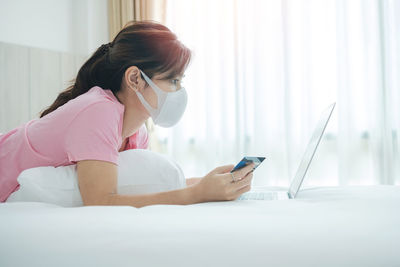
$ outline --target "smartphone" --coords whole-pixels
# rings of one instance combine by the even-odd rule
[[[244,157],[231,171],[231,173],[244,167],[248,165],[248,164],[255,163],[255,168],[254,166],[253,171],[264,161],[265,157]]]

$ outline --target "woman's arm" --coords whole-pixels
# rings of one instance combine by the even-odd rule
[[[135,195],[123,195],[117,194],[117,166],[114,164],[109,162],[96,160],[82,160],[77,163],[77,168],[78,182],[80,191],[84,205],[130,205],[138,208],[149,205],[160,204],[175,204],[182,205],[193,204],[201,202],[200,195],[197,191],[197,187],[188,187],[181,189],[151,194]]]
[[[250,190],[252,177],[253,177],[252,171],[255,165],[251,164],[235,172],[235,180],[231,171],[234,165],[228,165],[217,167],[202,178],[195,178],[198,182],[182,189],[150,194],[136,195],[121,195],[117,193],[117,165],[106,161],[94,160],[82,160],[77,163],[77,172],[79,188],[84,205],[127,205],[139,208],[144,206],[160,204],[185,205],[213,201],[220,201],[233,200],[240,196],[241,194]]]
[[[111,194],[108,199],[105,205],[128,205],[133,206],[138,208],[150,205],[162,204],[173,205],[186,205],[198,203],[202,202],[198,195],[196,191],[196,187],[186,187],[186,188],[169,191],[157,193],[150,194],[136,195],[129,195]]]
[[[194,185],[192,184],[196,184],[203,178],[190,178],[186,179],[186,185],[189,186]]]

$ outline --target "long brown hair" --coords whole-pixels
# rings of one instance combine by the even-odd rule
[[[53,111],[78,96],[87,92],[94,86],[98,86],[104,89],[110,89],[114,94],[121,90],[121,85],[124,74],[127,68],[131,66],[136,66],[144,72],[150,79],[157,74],[163,74],[163,79],[172,79],[178,75],[182,75],[190,61],[191,57],[191,51],[178,40],[176,35],[169,30],[166,26],[152,21],[130,21],[124,27],[116,36],[113,41],[108,44],[100,46],[93,54],[83,65],[70,86],[59,94],[54,103],[41,113],[40,118]]]

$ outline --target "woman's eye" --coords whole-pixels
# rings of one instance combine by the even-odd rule
[[[179,79],[173,79],[172,82],[175,86],[179,81]]]

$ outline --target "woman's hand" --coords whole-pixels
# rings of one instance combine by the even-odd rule
[[[232,173],[236,182],[232,182],[232,177],[230,171],[233,169],[234,165],[227,165],[218,167],[209,173],[196,184],[192,186],[195,187],[197,191],[198,197],[201,202],[218,201],[234,200],[244,193],[250,190],[251,186],[251,182],[253,177],[252,171],[255,165],[252,163],[243,168]]]

